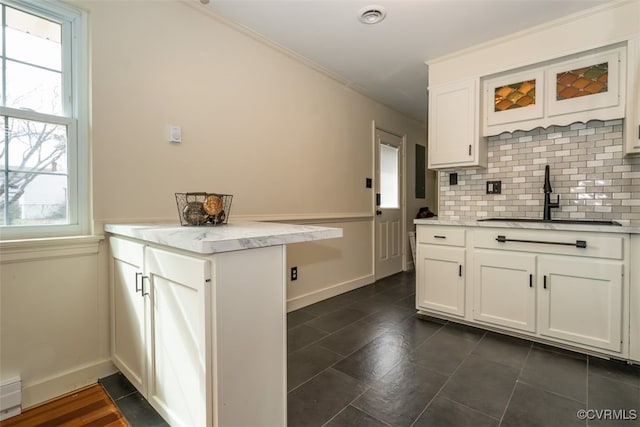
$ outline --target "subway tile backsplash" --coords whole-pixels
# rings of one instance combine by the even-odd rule
[[[485,217],[513,217],[542,218],[544,199],[543,185],[545,164],[550,165],[552,190],[552,201],[560,194],[560,208],[552,210],[552,218],[576,219],[621,220],[640,225],[640,158],[623,157],[623,119],[607,121],[596,120],[559,127],[539,128],[526,132],[505,133],[488,138],[488,168],[458,169],[458,185],[449,186],[449,175],[453,170],[439,172],[440,193],[438,218],[448,220],[469,219],[473,220]],[[502,194],[486,194],[486,181],[502,181]]]

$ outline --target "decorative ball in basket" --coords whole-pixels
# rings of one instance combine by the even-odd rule
[[[213,226],[226,224],[228,220],[233,196],[232,195],[201,192],[192,192],[188,193],[175,193],[176,201],[180,219],[182,226]]]

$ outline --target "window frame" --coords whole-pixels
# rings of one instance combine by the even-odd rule
[[[91,231],[90,164],[89,125],[89,71],[88,48],[87,13],[71,6],[58,2],[54,3],[41,0],[1,0],[0,4],[27,12],[62,24],[62,52],[63,116],[58,116],[0,106],[0,116],[67,125],[68,198],[68,224],[60,224],[29,226],[14,226],[0,225],[0,240],[11,240],[88,235]]]

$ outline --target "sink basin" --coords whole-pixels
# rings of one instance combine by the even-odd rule
[[[572,224],[576,224],[583,225],[581,224],[594,225],[604,225],[621,226],[621,224],[615,221],[607,220],[590,220],[568,219],[559,219],[547,220],[532,218],[484,218],[477,221],[508,222],[519,222],[542,223],[547,223]]]

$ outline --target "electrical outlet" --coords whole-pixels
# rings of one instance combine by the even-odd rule
[[[486,195],[487,194],[501,194],[501,181],[487,181]]]
[[[297,267],[292,267],[291,270],[291,281],[293,281],[297,280],[298,276]]]

